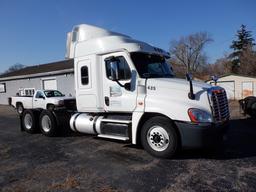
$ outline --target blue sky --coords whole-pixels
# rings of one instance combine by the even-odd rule
[[[64,59],[66,39],[66,33],[70,31],[74,25],[84,23],[91,24],[129,35],[135,38],[168,50],[170,41],[196,32],[207,31],[212,37],[214,41],[206,47],[206,52],[209,57],[209,61],[213,62],[218,58],[222,57],[224,53],[230,51],[229,46],[234,38],[237,30],[241,24],[245,24],[249,30],[253,31],[253,36],[256,40],[256,0],[171,0],[167,1],[161,0],[156,1],[146,0],[132,0],[128,1],[116,0],[43,0],[0,0],[0,72],[4,71],[10,66],[16,63],[21,63],[27,65],[40,64]]]

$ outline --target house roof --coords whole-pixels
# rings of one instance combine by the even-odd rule
[[[52,73],[55,72],[66,70],[73,70],[74,68],[74,64],[73,59],[68,59],[70,60],[66,60],[50,63],[44,64],[31,66],[15,71],[7,73],[0,75],[0,79],[4,79],[12,77],[29,77],[36,74],[42,74],[52,72]]]
[[[256,78],[256,76],[252,76],[242,75],[231,73],[229,73],[224,75],[218,76],[218,79],[229,76],[236,76],[243,77],[252,78]],[[212,81],[212,79],[209,79],[204,82],[207,82]]]
[[[220,78],[228,76],[233,76],[231,75],[235,76],[246,77],[252,78],[256,78],[256,76],[244,75],[236,74],[232,73],[228,73],[230,74],[223,75],[218,78]]]

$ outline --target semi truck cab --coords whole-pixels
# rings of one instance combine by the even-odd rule
[[[129,140],[134,144],[141,142],[144,147],[153,155],[166,157],[175,153],[178,147],[199,147],[215,143],[218,137],[222,137],[222,130],[226,125],[229,118],[228,102],[227,101],[225,90],[219,87],[213,87],[207,84],[197,82],[193,82],[194,99],[188,98],[189,90],[189,82],[175,77],[170,65],[165,60],[170,57],[168,53],[161,49],[140,41],[135,40],[130,37],[93,26],[85,25],[77,25],[68,35],[67,58],[74,58],[76,98],[78,113],[72,116],[70,123],[71,128],[75,131],[94,134],[101,137],[124,140]]]
[[[161,49],[148,44],[144,42],[133,39],[129,36],[86,24],[82,24],[74,27],[72,31],[67,34],[67,42],[66,59],[73,59],[74,63],[74,71],[77,111],[73,113],[69,121],[70,127],[73,131],[94,135],[98,137],[121,140],[129,142],[133,144],[141,144],[151,154],[158,157],[168,158],[173,156],[179,148],[184,148],[205,147],[210,145],[214,145],[222,138],[224,130],[227,126],[229,118],[229,112],[228,103],[225,90],[223,88],[190,80],[180,79],[175,77],[171,67],[166,61],[169,57],[168,53]],[[43,130],[44,125],[51,132],[51,126],[55,126],[51,121],[52,117],[48,112],[41,112],[39,123]],[[48,119],[50,123],[43,119]]]

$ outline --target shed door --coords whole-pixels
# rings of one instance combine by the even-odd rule
[[[244,98],[250,96],[254,95],[253,94],[253,82],[242,82],[242,97]]]
[[[57,90],[57,83],[56,79],[46,79],[48,80],[43,80],[43,89],[46,90]]]

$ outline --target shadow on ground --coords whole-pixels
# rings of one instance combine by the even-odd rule
[[[219,146],[215,148],[209,149],[187,150],[183,151],[177,155],[176,159],[195,159],[199,158],[214,159],[221,160],[246,158],[248,157],[252,157],[256,156],[256,120],[251,118],[241,119],[230,120],[230,126],[227,132],[226,138],[223,143]]]

